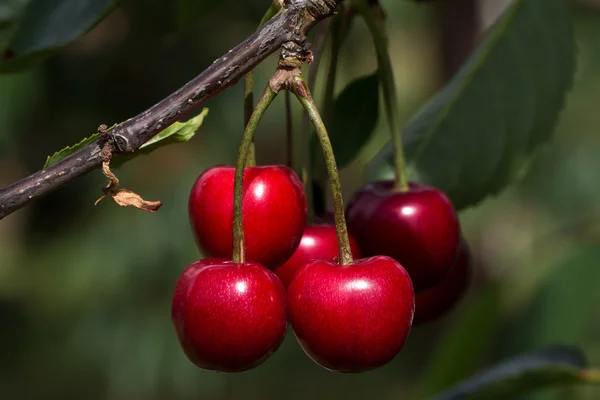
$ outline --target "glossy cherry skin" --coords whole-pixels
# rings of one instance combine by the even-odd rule
[[[280,279],[285,287],[287,288],[296,272],[311,261],[316,259],[332,261],[338,261],[339,257],[339,253],[336,226],[329,224],[306,225],[302,238],[298,247],[292,256],[283,264],[275,269],[274,272]],[[359,248],[355,239],[349,234],[352,257],[356,259],[361,257]]]
[[[273,268],[283,263],[293,254],[301,239],[306,219],[307,208],[305,195],[301,181],[290,168],[283,166],[263,166],[246,168],[244,174],[242,210],[246,250],[246,259],[268,267]],[[235,167],[219,166],[208,169],[197,180],[192,189],[189,200],[189,214],[196,241],[203,253],[212,257],[231,258],[232,254],[233,214],[233,196]]]
[[[384,255],[356,260],[349,266],[340,266],[333,262],[320,260],[313,261],[298,271],[288,289],[288,307],[289,319],[300,345],[313,360],[327,369],[342,372],[360,372],[383,366],[395,357],[403,346],[411,328],[415,302],[413,288],[408,274],[397,261]]]
[[[286,293],[279,279],[269,270],[255,263],[246,263],[238,264],[222,259],[206,259],[194,263],[185,269],[178,281],[172,301],[172,319],[178,339],[188,359],[200,368],[225,372],[240,372],[256,367],[270,357],[278,348],[284,339],[287,325],[286,304]]]
[[[408,271],[417,292],[429,289],[439,282],[448,274],[456,259],[460,237],[460,224],[454,207],[445,194],[435,188],[411,182],[409,191],[401,192],[393,191],[393,183],[389,180],[364,186],[353,198],[347,207],[347,218],[348,228],[358,242],[364,256],[385,255],[394,258]]]
[[[461,240],[457,259],[451,271],[442,281],[432,288],[416,295],[416,300],[415,315],[413,325],[419,325],[437,319],[446,314],[460,301],[470,285],[472,274],[472,259],[469,247],[465,240]]]

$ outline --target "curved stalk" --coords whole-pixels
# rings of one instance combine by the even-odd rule
[[[302,116],[301,131],[300,138],[301,136],[300,156],[302,180],[307,199],[308,207],[308,221],[313,221],[315,216],[315,195],[313,189],[313,180],[312,161],[310,145],[311,141],[310,119],[305,112]],[[326,46],[329,29],[329,19],[322,24],[316,35],[314,42],[314,61],[310,66],[308,76],[308,86],[310,91],[313,92],[317,79],[318,71],[322,56]]]
[[[248,125],[250,119],[254,109],[254,70],[252,70],[246,74],[244,81],[244,127]],[[281,6],[277,0],[273,0],[271,5],[261,20],[258,26],[258,30],[262,27],[280,10]],[[256,162],[255,147],[254,142],[252,142],[248,154],[246,162],[246,166],[255,166]]]
[[[288,167],[292,169],[294,168],[294,150],[293,119],[291,101],[290,96],[290,92],[286,90],[285,97],[285,103],[286,125],[286,158],[287,158],[286,162]]]
[[[233,248],[232,261],[236,263],[245,263],[245,248],[242,209],[243,191],[243,181],[245,165],[248,154],[253,141],[255,131],[262,117],[269,106],[277,95],[268,84],[251,116],[244,132],[240,147],[239,154],[236,166],[234,185],[234,210],[233,233]]]
[[[382,80],[386,110],[388,119],[388,123],[391,135],[394,153],[395,181],[395,188],[401,191],[405,191],[409,188],[402,138],[401,123],[399,111],[399,103],[396,91],[396,87],[391,58],[388,49],[388,42],[382,20],[378,20],[374,14],[372,9],[369,5],[367,0],[353,0],[354,5],[364,19],[371,33],[374,43],[377,55],[379,67],[379,72]]]
[[[338,242],[340,265],[350,265],[353,261],[345,219],[342,193],[339,175],[332,146],[324,124],[309,90],[305,80],[301,76],[294,79],[293,89],[294,93],[307,112],[314,126],[322,148],[329,178],[330,188],[332,193]]]

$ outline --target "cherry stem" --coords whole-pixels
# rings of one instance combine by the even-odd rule
[[[344,10],[329,23],[329,34],[331,38],[330,58],[326,76],[323,103],[323,117],[327,125],[331,124],[333,117],[335,98],[335,89],[338,72],[339,59],[342,45],[348,34],[351,18]],[[317,182],[323,187],[327,187],[327,180],[324,169],[323,161],[320,158],[313,161],[314,172]],[[314,201],[323,204],[327,210],[327,196],[324,194],[321,199],[315,197]],[[309,85],[311,92],[314,88]]]
[[[312,133],[310,127],[310,120],[306,112],[302,114],[301,136],[302,141],[300,158],[302,163],[301,169],[302,173],[302,180],[307,199],[308,221],[313,221],[315,216],[315,204],[314,193],[312,185],[313,173],[312,168],[311,145]],[[330,20],[328,19],[321,24],[320,28],[317,32],[315,39],[313,55],[314,55],[314,60],[309,69],[308,78],[308,86],[312,93],[317,80],[317,76],[320,63],[327,42],[327,38],[329,30]]]
[[[401,122],[399,111],[399,105],[392,63],[388,48],[388,40],[385,33],[385,28],[382,18],[377,18],[367,0],[352,0],[355,7],[363,17],[372,36],[377,54],[380,75],[382,79],[385,103],[389,129],[391,134],[394,153],[395,181],[395,189],[406,192],[409,188],[402,138]]]
[[[254,70],[252,70],[246,74],[244,81],[244,126],[247,126],[254,109]],[[271,5],[259,23],[258,28],[263,26],[280,10],[281,6],[278,0],[273,0]],[[255,166],[256,162],[255,147],[254,142],[252,142],[248,154],[246,162],[246,166]]]
[[[339,57],[343,40],[342,39],[343,21],[345,16],[342,14],[334,18],[330,24],[330,29],[331,43],[329,64],[327,68],[323,98],[323,117],[327,124],[331,124],[333,116],[335,97],[335,89],[337,77],[339,61]],[[317,159],[313,160],[314,166],[315,177],[317,181],[322,187],[326,187],[327,183],[323,164],[321,159]],[[326,196],[323,196],[322,203],[327,205]],[[309,87],[310,91],[314,89]]]
[[[254,71],[252,70],[245,76],[244,85],[244,127],[248,126],[254,107]],[[252,140],[247,156],[246,165],[250,167],[256,165],[256,153],[254,140]]]
[[[350,265],[353,261],[345,219],[343,199],[339,174],[332,146],[325,126],[305,80],[301,77],[295,77],[293,84],[293,91],[308,114],[310,119],[314,126],[322,148],[329,178],[330,188],[332,193],[340,260],[340,265]]]
[[[343,15],[339,15],[330,23],[331,35],[331,54],[329,62],[325,84],[323,103],[324,117],[327,122],[330,123],[332,118],[334,103],[335,86],[337,77],[339,57],[342,42],[341,37],[342,23]]]
[[[250,117],[242,138],[235,172],[234,189],[234,210],[233,233],[233,250],[232,261],[235,263],[245,263],[245,248],[242,210],[243,190],[243,182],[245,165],[247,157],[253,141],[255,131],[263,115],[278,93],[275,93],[268,84]]]
[[[287,166],[293,169],[294,165],[294,159],[293,126],[293,122],[292,109],[289,91],[286,91],[285,98],[286,124],[286,132],[287,162]]]

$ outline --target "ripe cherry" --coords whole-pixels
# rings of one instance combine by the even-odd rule
[[[347,209],[348,228],[358,242],[364,256],[385,255],[396,259],[409,273],[417,292],[431,288],[448,274],[456,258],[460,236],[460,228],[457,215],[452,204],[445,194],[435,188],[412,182],[408,191],[402,192],[394,191],[392,181],[383,181],[368,185],[359,191],[351,201]]]
[[[337,261],[339,257],[338,243],[336,229],[335,225],[327,224],[318,224],[314,225],[306,225],[302,238],[298,247],[292,256],[283,264],[275,269],[274,272],[280,279],[285,287],[287,288],[296,272],[302,267],[311,261],[316,259],[332,261]],[[350,234],[349,239],[353,258],[360,258],[360,251],[356,241]]]
[[[300,179],[290,168],[283,166],[263,166],[246,168],[244,173],[242,209],[246,251],[246,259],[273,268],[283,263],[293,254],[301,239],[306,219],[306,198]],[[213,257],[231,258],[232,254],[234,167],[219,166],[208,169],[197,180],[192,189],[189,200],[189,211],[190,219],[197,243],[204,253]]]
[[[280,281],[272,272],[257,264],[249,262],[238,264],[222,259],[206,259],[192,264],[184,270],[178,281],[172,301],[172,318],[179,341],[186,355],[190,361],[201,368],[226,372],[238,372],[250,369],[262,363],[276,351],[284,339],[287,325],[286,314],[286,293]]]
[[[288,309],[290,322],[302,348],[314,361],[328,369],[343,372],[360,372],[376,368],[390,362],[402,348],[411,328],[415,299],[412,284],[407,273],[397,261],[384,255],[356,260],[351,265],[341,266],[333,262],[320,260],[312,261],[297,272],[288,289]]]
[[[461,299],[467,290],[471,280],[472,270],[472,259],[469,247],[464,238],[460,243],[458,255],[457,259],[451,271],[442,281],[432,288],[416,295],[416,303],[414,325],[422,324],[438,318],[449,312]]]

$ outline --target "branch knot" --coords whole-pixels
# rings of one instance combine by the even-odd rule
[[[307,5],[308,10],[314,18],[319,20],[328,17],[333,14],[338,5],[339,1],[333,0],[308,0]]]
[[[306,63],[311,64],[314,60],[313,52],[310,50],[311,44],[307,42],[300,44],[294,41],[289,41],[282,44],[279,63],[280,67],[296,68],[300,67],[302,63]]]
[[[320,20],[328,17],[332,15],[337,7],[337,6],[342,0],[284,0],[284,6],[287,7],[306,9],[312,16],[316,20]]]

